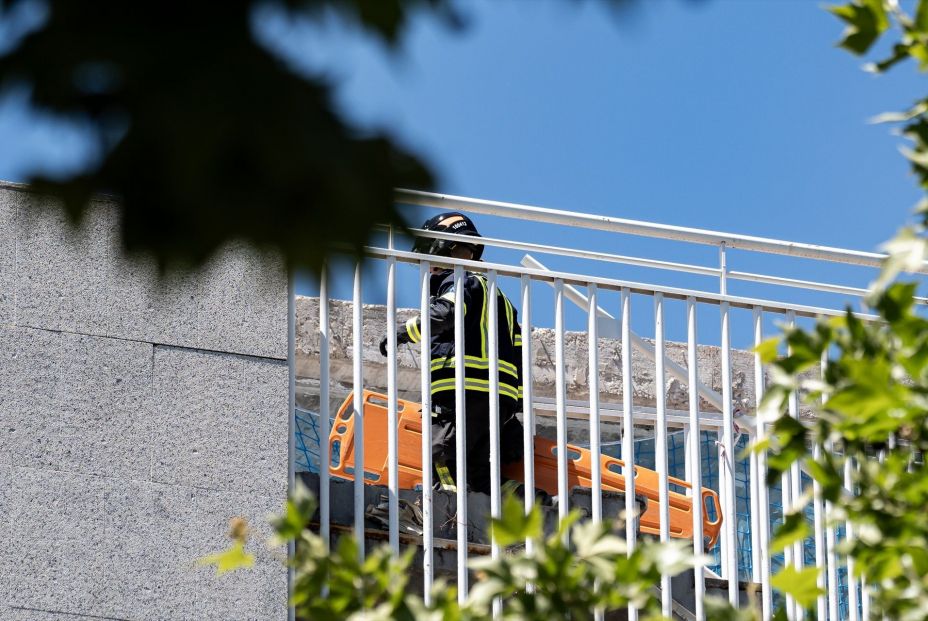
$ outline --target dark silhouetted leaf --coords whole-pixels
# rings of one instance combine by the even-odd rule
[[[237,239],[281,251],[290,265],[318,269],[327,255],[337,250],[357,251],[368,239],[376,222],[403,224],[394,204],[395,187],[430,188],[434,179],[425,164],[385,134],[362,134],[342,120],[331,99],[331,86],[323,80],[294,74],[283,62],[253,39],[250,20],[256,1],[234,0],[219,5],[191,3],[179,10],[168,4],[146,1],[126,3],[108,0],[95,4],[93,12],[78,3],[50,0],[48,22],[0,59],[0,90],[25,84],[36,107],[91,124],[104,151],[103,160],[78,176],[63,179],[33,178],[35,188],[60,197],[72,218],[79,220],[93,194],[107,191],[121,199],[123,241],[128,250],[152,253],[162,266],[199,264],[227,241]],[[289,2],[294,10],[316,11],[336,6],[391,42],[396,40],[413,12],[422,9],[448,14],[450,3],[445,0],[413,2],[356,0],[307,2]]]
[[[889,27],[889,22],[881,0],[857,0],[846,5],[829,7],[829,10],[847,24],[840,46],[859,55],[866,53],[883,32]]]

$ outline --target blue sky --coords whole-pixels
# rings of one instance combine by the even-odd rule
[[[369,127],[386,128],[435,163],[443,192],[593,213],[874,251],[905,221],[920,195],[890,128],[866,122],[880,112],[904,108],[924,91],[915,67],[906,64],[885,77],[861,72],[862,61],[835,47],[843,26],[816,2],[804,0],[666,1],[641,3],[634,13],[616,16],[601,3],[510,1],[465,3],[471,27],[457,35],[433,20],[418,19],[402,52],[386,56],[380,44],[349,34],[330,21],[327,29],[285,28],[268,19],[265,29],[304,71],[325,70],[339,86],[339,99],[348,116]],[[620,238],[484,218],[480,223],[483,233],[712,265],[716,260],[714,249],[685,247],[637,238]],[[730,261],[738,269],[866,286],[873,272],[733,252]],[[582,266],[552,258],[548,263],[585,272],[685,286],[714,286],[705,280],[608,266]],[[746,283],[732,283],[732,291],[818,304],[841,304],[837,298],[801,292],[772,292]],[[571,326],[580,328],[583,318],[575,313]],[[415,304],[415,298],[401,293],[401,302]],[[518,260],[499,251],[489,257]]]
[[[433,162],[443,192],[621,217],[868,250],[873,250],[905,221],[920,195],[888,127],[868,124],[867,119],[881,112],[903,108],[925,92],[914,65],[905,65],[879,78],[860,71],[862,61],[835,47],[842,25],[813,0],[668,0],[641,2],[635,11],[617,16],[602,3],[543,0],[477,0],[461,3],[470,25],[461,34],[428,17],[417,18],[401,51],[387,54],[382,45],[329,19],[323,27],[285,22],[268,11],[257,15],[258,32],[302,71],[326,74],[337,86],[338,101],[347,116],[367,128],[385,129]],[[36,161],[75,167],[89,154],[78,131],[25,113],[15,95],[0,102],[0,178],[19,180]],[[711,264],[716,254],[709,248],[679,248],[646,240],[486,219],[479,223],[484,234]],[[733,252],[734,268],[866,284],[870,272],[822,268]],[[691,279],[592,266],[581,270],[618,277],[697,286]],[[415,292],[404,287],[400,300],[414,304]],[[738,284],[734,292],[752,294],[752,286]],[[549,261],[567,270],[571,262]]]

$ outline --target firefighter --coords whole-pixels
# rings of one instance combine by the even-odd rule
[[[490,494],[490,399],[496,396],[489,394],[488,303],[497,303],[498,328],[500,456],[501,466],[521,460],[523,426],[515,414],[522,410],[522,378],[521,333],[515,308],[499,289],[496,300],[488,300],[488,284],[484,274],[466,272],[463,279],[467,482],[471,490]],[[456,299],[453,269],[433,266],[430,278],[430,296],[432,431],[433,462],[438,480],[444,489],[455,489],[453,475],[456,463],[455,364],[454,316]],[[482,244],[419,237],[414,244],[412,251],[430,255],[480,261],[484,248]],[[472,221],[463,214],[453,212],[439,215],[428,220],[421,226],[425,230],[480,237]],[[397,329],[397,343],[417,343],[420,339],[421,318],[416,316]],[[380,345],[381,354],[387,355],[385,336]]]

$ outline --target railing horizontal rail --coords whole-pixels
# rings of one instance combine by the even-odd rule
[[[731,279],[797,288],[843,294],[860,297],[870,294],[869,289],[822,282],[780,277],[740,271],[727,271],[727,277]],[[928,303],[928,298],[916,296],[912,298],[918,303],[924,304]]]
[[[547,254],[594,260],[612,263],[709,276],[717,278],[723,274],[720,268],[608,253],[540,244],[531,242],[520,242],[495,238],[481,237],[481,244],[493,247],[517,250],[532,251]],[[733,270],[727,270],[724,275],[729,279],[817,291],[850,295],[857,297],[864,297],[870,292],[866,288]],[[437,232],[414,228],[410,230],[415,236],[433,239],[443,239],[468,243],[474,242],[472,236],[442,232]],[[928,298],[916,296],[915,301],[921,304],[928,304]]]
[[[405,189],[397,189],[395,196],[398,203],[443,209],[464,211],[582,228],[717,246],[724,243],[729,249],[736,249],[849,264],[879,267],[886,256],[880,253],[852,250],[826,246],[654,223],[512,203],[486,200]],[[928,273],[928,262],[924,262],[920,273]]]
[[[624,412],[620,404],[605,402],[600,402],[600,417],[603,422],[621,422],[624,418]],[[590,413],[589,403],[582,401],[570,399],[566,400],[568,418],[576,420],[587,420]],[[720,413],[702,410],[699,414],[701,427],[708,429],[716,429],[722,427],[722,419]],[[668,426],[683,427],[689,423],[689,412],[684,410],[666,409]],[[633,411],[634,421],[638,423],[643,421],[650,422],[656,421],[656,408],[648,406],[634,406]],[[534,409],[536,413],[540,411],[556,412],[556,404],[554,398],[534,397]]]
[[[722,273],[719,268],[710,267],[638,257],[540,244],[532,242],[521,242],[496,238],[480,237],[480,244],[508,249],[531,251],[555,255],[597,260],[607,262],[696,274],[717,277]],[[441,232],[427,231],[423,229],[410,229],[416,236],[434,239],[445,239],[469,243],[473,243],[473,237],[465,235]]]
[[[567,284],[582,286],[593,284],[611,290],[620,290],[624,288],[634,293],[649,295],[660,293],[669,298],[683,300],[691,296],[698,302],[716,305],[727,302],[734,307],[752,309],[757,306],[766,311],[781,314],[793,311],[797,316],[813,318],[821,316],[845,316],[845,311],[804,305],[787,303],[664,286],[562,272],[534,269],[495,263],[431,256],[431,262],[438,266],[461,266],[469,270],[481,272],[493,270],[502,276],[519,277],[525,275],[539,281],[549,282],[560,280]],[[420,254],[368,246],[363,250],[366,255],[385,259],[391,257],[401,261],[418,265],[423,258]],[[865,313],[853,312],[854,316],[863,320],[876,320],[877,316]]]

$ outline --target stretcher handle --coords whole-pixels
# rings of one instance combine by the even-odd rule
[[[703,510],[703,534],[711,539],[707,549],[715,545],[723,518],[719,500],[718,493],[709,488],[703,487],[701,491],[701,499],[704,508],[707,496],[715,509],[716,520],[709,520],[707,512]],[[654,501],[659,500],[659,493],[657,488],[652,486],[657,473],[648,469],[634,465],[633,470],[636,481],[636,491]],[[671,511],[680,509],[678,503],[686,505],[696,501],[692,496],[688,497],[675,491],[668,489],[668,497]],[[668,475],[668,485],[676,485],[686,489],[693,490],[693,485],[687,481]],[[619,464],[624,472],[626,467],[624,460],[611,457],[603,458],[604,469],[609,470],[609,465]],[[644,475],[644,480],[638,482],[639,475]]]
[[[713,490],[707,488],[703,488],[701,497],[703,504],[703,516],[704,536],[708,535],[710,540],[705,549],[709,550],[716,544],[723,519],[723,517],[718,493]],[[716,520],[709,520],[707,512],[705,510],[707,497],[710,500],[715,511]]]
[[[346,471],[347,465],[345,457],[348,453],[347,449],[354,438],[354,420],[353,411],[348,412],[353,402],[353,391],[344,400],[337,413],[328,440],[330,457],[333,453],[333,448],[336,442],[340,443],[341,447],[338,464],[330,465],[330,473],[348,479],[354,479],[353,475]]]
[[[352,407],[354,396],[353,390],[347,396],[339,408],[328,439],[329,445],[329,455],[333,454],[334,443],[339,442],[342,448],[339,454],[339,462],[335,465],[330,465],[330,473],[348,479],[354,479],[353,473],[346,472],[349,465],[344,457],[348,454],[353,454],[354,431],[355,423],[354,411]],[[364,389],[362,398],[365,407],[369,404],[385,409],[389,406],[387,396],[370,390]],[[401,416],[412,404],[398,398],[397,403],[397,415]],[[386,474],[380,473],[380,480],[385,480]]]

